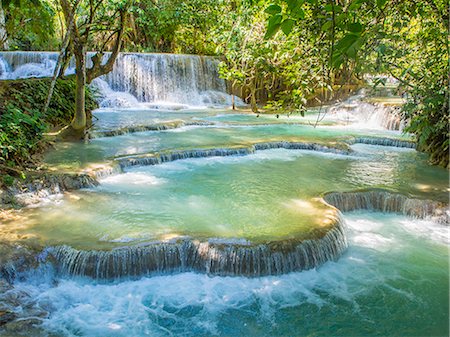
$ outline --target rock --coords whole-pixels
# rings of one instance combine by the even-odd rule
[[[0,326],[2,326],[12,321],[17,317],[15,313],[11,311],[4,311],[0,310]]]
[[[0,278],[4,279],[7,283],[12,284],[14,280],[16,277],[16,270],[14,266],[11,262],[8,262],[3,265],[0,265]]]
[[[42,322],[42,320],[38,318],[26,318],[24,319],[18,319],[5,324],[6,330],[12,332],[20,332],[24,333],[32,331],[35,325],[40,325]],[[29,336],[34,336],[31,334],[29,334]]]

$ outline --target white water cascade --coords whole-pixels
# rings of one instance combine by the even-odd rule
[[[356,95],[341,103],[331,106],[328,110],[326,118],[333,121],[343,124],[347,127],[367,129],[382,129],[402,131],[405,125],[405,123],[400,114],[400,110],[398,107],[377,103],[369,103],[362,100],[364,96],[362,95]]]
[[[213,57],[193,55],[161,54],[121,53],[117,59],[112,72],[96,80],[93,84],[99,92],[99,103],[102,108],[120,108],[145,107],[159,109],[182,109],[192,107],[221,107],[231,105],[231,96],[227,93],[226,82],[218,76],[218,60]],[[12,79],[36,77],[48,77],[52,75],[59,54],[54,52],[0,52],[0,79]],[[74,73],[73,63],[65,74]],[[238,98],[236,104],[244,104]]]

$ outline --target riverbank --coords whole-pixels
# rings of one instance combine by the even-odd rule
[[[4,188],[15,184],[16,179],[25,181],[27,175],[32,171],[34,176],[45,173],[40,172],[41,159],[43,152],[51,146],[55,139],[55,132],[69,124],[74,114],[73,103],[75,99],[75,81],[71,76],[63,79],[58,79],[55,88],[48,110],[44,115],[43,111],[51,80],[50,78],[39,78],[8,80],[0,80],[0,172],[2,176],[0,187]],[[97,104],[94,99],[94,93],[87,88],[86,97],[86,108],[88,112],[88,118],[91,118],[91,111],[96,108]]]

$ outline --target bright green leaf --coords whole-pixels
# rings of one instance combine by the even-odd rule
[[[300,7],[297,7],[292,10],[291,11],[291,15],[293,19],[297,19],[297,20],[306,18],[305,17],[305,13],[303,9],[299,6]]]
[[[277,33],[280,28],[282,19],[282,15],[280,14],[274,14],[268,21],[268,27],[264,38],[267,39],[271,38],[273,36]]]
[[[337,43],[336,48],[338,50],[342,52],[345,52],[358,38],[358,36],[351,34],[347,34]]]
[[[285,19],[281,24],[281,29],[286,36],[290,34],[294,25],[295,21],[291,19]]]
[[[304,1],[302,0],[286,0],[287,5],[288,3],[288,8],[289,10],[293,10],[297,7],[303,6],[302,5]]]
[[[265,12],[272,15],[276,14],[281,13],[282,8],[278,5],[274,4],[270,4],[265,10]]]
[[[325,32],[326,31],[327,31],[332,27],[333,23],[330,19],[329,21],[327,21],[322,25],[321,30]]]

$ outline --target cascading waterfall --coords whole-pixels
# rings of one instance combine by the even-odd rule
[[[412,148],[412,149],[416,148],[416,144],[414,141],[406,140],[394,139],[383,137],[355,137],[355,138],[349,141],[348,143],[352,145],[355,144],[365,144],[370,145],[387,146],[403,148]]]
[[[433,201],[409,198],[403,195],[383,190],[375,190],[327,193],[323,198],[326,204],[336,207],[327,216],[329,227],[317,231],[315,239],[299,240],[293,239],[256,244],[246,240],[222,239],[197,240],[189,237],[174,238],[168,241],[159,241],[105,251],[95,250],[84,251],[65,246],[49,247],[46,252],[53,260],[59,274],[69,276],[85,276],[100,280],[127,278],[136,278],[143,275],[168,274],[193,271],[212,275],[256,277],[266,275],[277,275],[314,268],[326,262],[338,259],[347,247],[347,243],[345,225],[339,210],[350,211],[361,209],[401,214],[414,218],[432,218],[435,222],[448,223],[445,204]]]
[[[442,223],[449,223],[449,217],[447,213],[447,205],[436,201],[419,199],[413,198],[409,198],[403,195],[383,190],[374,189],[374,190],[359,191],[353,192],[332,192],[325,195],[324,200],[328,203],[334,206],[344,212],[358,210],[366,210],[397,213],[416,218],[433,218],[434,221]]]
[[[138,132],[155,131],[159,131],[170,130],[190,126],[202,126],[204,127],[214,125],[213,123],[205,121],[190,121],[188,122],[179,120],[181,121],[172,121],[166,122],[147,125],[140,125],[125,127],[117,129],[102,131],[94,131],[91,138],[106,137],[113,137]]]
[[[143,54],[122,54],[118,57],[113,71],[103,77],[113,90],[131,93],[141,102],[151,102],[162,105],[166,102],[201,106],[214,104],[225,105],[230,103],[229,96],[225,94],[226,90],[225,81],[219,78],[218,69],[218,61],[214,58],[195,55]]]
[[[351,149],[323,145],[315,143],[301,142],[278,141],[276,142],[266,142],[256,143],[250,146],[245,147],[200,149],[184,150],[178,150],[120,157],[116,158],[113,166],[102,167],[92,171],[92,174],[98,179],[104,178],[110,175],[115,174],[122,173],[124,169],[134,166],[141,166],[158,165],[163,163],[192,158],[225,157],[230,156],[245,156],[253,154],[257,151],[261,151],[273,149],[302,150],[323,152],[324,153],[332,153],[342,155],[349,155],[352,153]],[[389,146],[403,148],[415,148],[415,142],[398,140],[380,137],[358,137],[350,140],[347,144],[366,144],[384,146]],[[146,128],[146,130],[164,130],[172,128],[162,125],[160,129],[158,125],[153,128]],[[106,132],[105,136],[110,136]],[[127,128],[125,133],[129,132]]]
[[[350,151],[313,143],[280,141],[282,142],[268,142],[258,143],[248,147],[230,148],[199,149],[175,151],[139,156],[130,156],[122,158],[118,158],[117,161],[122,169],[131,166],[140,166],[153,165],[185,159],[194,158],[220,157],[233,156],[243,156],[252,154],[256,151],[275,149],[306,150],[340,154],[344,155],[348,155]]]
[[[92,81],[94,87],[98,90],[99,95],[98,99],[100,108],[128,108],[135,107],[139,106],[139,101],[131,94],[127,92],[115,91],[112,89],[106,81],[100,78],[97,78]]]
[[[227,89],[225,81],[218,76],[218,60],[213,57],[193,55],[161,54],[121,53],[117,59],[113,69],[110,73],[95,80],[93,84],[99,91],[99,103],[102,108],[115,108],[144,107],[141,103],[145,103],[147,107],[159,109],[179,109],[194,106],[210,106],[210,107],[231,105],[231,96],[226,93]],[[0,52],[0,79],[10,79],[51,76],[59,54],[54,52]],[[73,61],[66,73],[69,74],[74,72]],[[243,105],[242,101],[237,98],[236,103]],[[88,53],[88,57],[94,54]],[[109,56],[105,54],[105,59]],[[90,63],[88,59],[88,68]]]
[[[2,58],[0,57],[0,80],[7,79],[10,72],[9,66],[7,62]]]
[[[331,106],[327,113],[329,118],[340,123],[347,125],[351,125],[358,127],[362,125],[366,128],[394,130],[402,131],[405,125],[404,121],[402,120],[399,107],[386,105],[377,103],[368,103],[361,100],[363,96],[357,95],[339,104]]]
[[[161,274],[191,271],[201,272],[213,275],[232,276],[238,275],[255,277],[265,275],[277,275],[295,271],[307,270],[321,265],[326,262],[338,259],[347,247],[344,224],[339,212],[335,213],[332,226],[325,234],[315,239],[300,241],[292,240],[254,245],[248,242],[242,243],[240,239],[236,244],[231,240],[227,244],[226,240],[212,240],[201,242],[196,240],[184,239],[174,242],[158,242],[140,246],[126,247],[110,251],[80,251],[67,246],[51,247],[47,251],[55,259],[57,268],[61,275],[86,276],[98,279],[114,279],[126,277],[137,277],[156,273]]]
[[[0,52],[0,79],[15,79],[37,77],[47,77],[52,76],[55,65],[58,57],[58,53],[52,52],[26,52],[19,51],[15,52]],[[67,72],[68,73],[73,73],[73,68]]]

